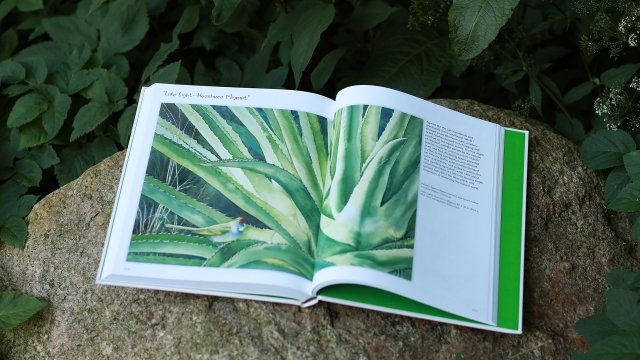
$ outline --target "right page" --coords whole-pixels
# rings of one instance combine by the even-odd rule
[[[371,192],[367,194],[350,194],[362,196],[369,205],[365,210],[388,207],[392,200],[397,211],[384,213],[379,219],[371,219],[371,226],[362,226],[363,230],[385,224],[377,233],[352,235],[351,239],[334,239],[341,232],[336,229],[323,230],[333,219],[321,219],[321,235],[314,284],[316,290],[328,285],[349,283],[377,287],[467,318],[489,324],[496,324],[499,233],[499,202],[502,156],[502,139],[504,131],[500,126],[461,114],[393,90],[369,86],[358,86],[342,90],[336,100],[336,122],[350,122],[334,129],[334,143],[341,138],[357,138],[361,149],[367,149],[363,134],[350,135],[342,132],[355,132],[366,128],[367,110],[371,107],[382,107],[378,141],[393,129],[394,123],[404,123],[403,131],[396,131],[396,139],[384,142],[387,153],[368,159],[378,169],[389,168],[381,178],[372,178],[366,154],[362,154],[361,168],[342,174],[334,170],[323,211],[335,209],[331,193],[337,187],[350,186],[348,182],[369,181],[387,189],[379,199]],[[361,246],[376,237],[389,237],[374,247],[343,254],[321,251],[323,246],[336,248],[334,240],[346,246]],[[339,147],[331,148],[331,164],[346,160]],[[418,175],[403,177],[403,184],[393,184],[392,179],[399,176],[393,171],[404,168],[404,172]],[[347,232],[351,225],[342,219]],[[403,155],[407,151],[415,153],[414,157]],[[373,153],[382,151],[373,144]],[[397,161],[405,161],[402,167],[395,165]],[[407,117],[407,121],[398,121],[397,117]],[[396,194],[404,196],[402,200]]]

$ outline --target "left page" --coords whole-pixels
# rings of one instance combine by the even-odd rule
[[[253,294],[291,298],[300,303],[310,297],[319,217],[327,159],[327,118],[331,117],[333,100],[309,93],[279,90],[222,88],[155,84],[142,94],[130,145],[98,276],[97,282],[203,293]]]

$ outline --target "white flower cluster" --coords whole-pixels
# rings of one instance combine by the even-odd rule
[[[628,44],[632,47],[637,47],[640,33],[640,7],[636,7],[621,19],[618,25],[618,30],[623,38],[626,38]]]
[[[640,78],[638,77],[634,77],[631,82],[629,86],[634,89],[636,90],[640,90]]]

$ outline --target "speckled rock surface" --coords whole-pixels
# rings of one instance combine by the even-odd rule
[[[379,358],[419,358],[452,359],[458,351],[468,359],[503,359],[544,344],[517,359],[569,359],[571,348],[584,352],[588,346],[571,328],[577,320],[601,310],[607,288],[603,275],[617,266],[636,270],[640,264],[628,221],[624,216],[606,210],[602,200],[604,177],[580,164],[575,145],[557,135],[540,123],[519,118],[508,112],[469,101],[438,100],[434,102],[474,116],[512,127],[530,131],[530,146],[527,212],[524,317],[524,335],[508,335],[324,303],[305,309],[287,305],[215,297],[95,285],[95,279],[125,153],[117,154],[86,172],[82,177],[50,195],[37,204],[28,218],[29,233],[24,252],[0,245],[0,291],[19,290],[37,297],[48,306],[22,325],[0,334],[0,359],[77,359],[129,358],[136,359],[278,358],[339,358],[344,359]]]

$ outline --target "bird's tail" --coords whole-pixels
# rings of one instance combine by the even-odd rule
[[[165,227],[174,229],[183,230],[188,230],[192,231],[201,230],[198,228],[188,227],[175,225],[171,224],[165,224]]]

